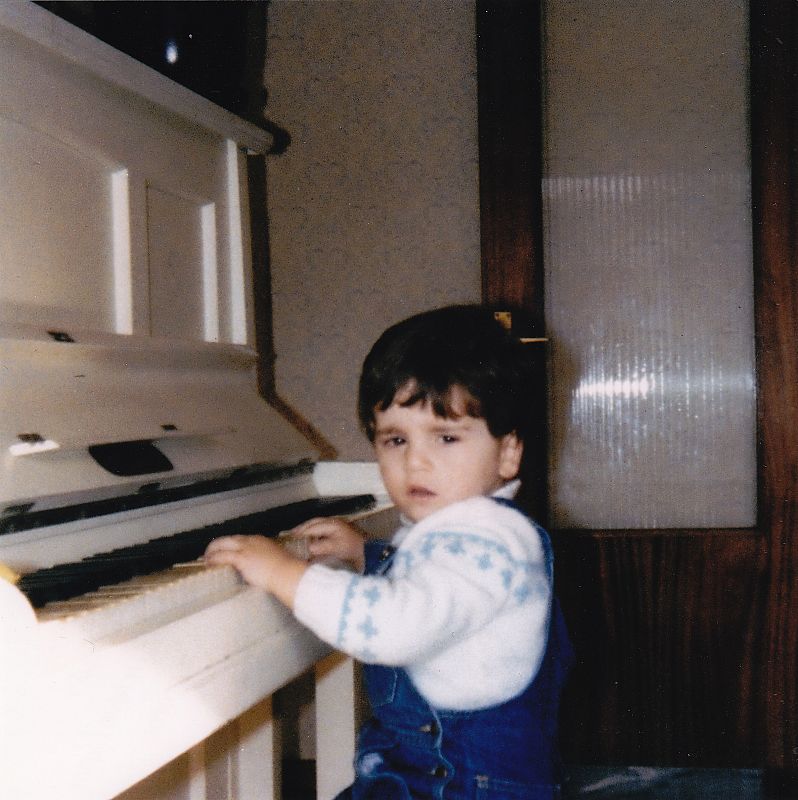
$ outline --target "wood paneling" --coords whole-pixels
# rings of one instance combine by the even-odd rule
[[[514,320],[514,328],[520,335],[541,336],[544,327],[542,303],[537,302],[542,295],[542,224],[540,210],[541,155],[540,91],[540,8],[537,2],[510,0],[479,0],[476,4],[476,25],[478,60],[478,86],[481,234],[483,297],[489,303],[523,312],[529,316]]]
[[[512,311],[512,330],[520,337],[543,337],[544,331],[543,302],[542,221],[540,209],[542,138],[540,111],[541,97],[540,66],[541,47],[540,4],[526,0],[476,0],[480,183],[480,214],[483,302],[494,308]],[[546,451],[547,437],[545,378],[546,372],[545,343],[528,344],[532,369],[532,383],[540,389],[533,393],[533,421],[526,437],[525,457],[521,472],[523,483],[521,502],[544,524],[547,518],[546,485],[546,459],[538,456]]]
[[[751,78],[754,247],[756,268],[759,447],[759,525],[768,536],[769,579],[765,647],[761,655],[766,666],[767,764],[794,773],[798,768],[798,484],[798,437],[796,433],[798,417],[798,247],[798,167],[796,118],[798,103],[795,90],[798,61],[798,7],[788,0],[754,0],[751,4],[752,69]]]
[[[762,763],[765,724],[759,712],[764,665],[758,655],[764,643],[763,617],[766,603],[766,563],[763,536],[751,531],[584,531],[555,531],[557,589],[577,651],[577,661],[563,706],[563,755],[569,763],[728,766],[756,766]]]

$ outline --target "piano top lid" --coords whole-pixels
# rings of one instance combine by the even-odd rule
[[[83,499],[126,493],[153,483],[179,485],[255,464],[294,464],[318,457],[312,445],[257,394],[246,150],[267,151],[271,136],[31,3],[0,4],[0,214],[0,516],[77,495]]]
[[[135,95],[235,141],[254,153],[268,153],[274,143],[274,137],[270,132],[232,113],[164,76],[160,73],[31,2],[0,3],[0,27],[19,38],[24,39],[96,76],[108,84]]]

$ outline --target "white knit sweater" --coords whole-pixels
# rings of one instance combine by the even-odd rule
[[[306,572],[297,589],[294,612],[297,619],[334,647],[364,662],[405,667],[418,691],[434,708],[468,710],[498,704],[519,694],[537,673],[545,649],[551,605],[551,586],[546,571],[539,530],[522,513],[484,497],[475,497],[439,510],[415,524],[402,526],[392,539],[397,550],[388,576],[365,576],[313,564]],[[512,494],[512,486],[496,494]]]

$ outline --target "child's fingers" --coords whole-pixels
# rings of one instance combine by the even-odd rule
[[[333,554],[337,552],[337,548],[334,542],[327,537],[312,538],[307,540],[307,548],[309,556],[316,558],[321,556],[325,556]]]
[[[204,556],[215,555],[228,551],[240,551],[242,547],[245,537],[240,535],[220,537],[211,541],[207,547]]]
[[[204,560],[213,564],[231,564],[236,565],[239,561],[241,556],[245,556],[249,552],[257,551],[263,537],[255,535],[233,535],[216,538],[210,542],[204,554]]]
[[[296,534],[300,534],[311,526],[315,524],[320,518],[316,517],[307,520],[297,525],[293,528],[286,532]]]
[[[324,517],[317,517],[309,519],[293,528],[288,533],[295,536],[306,537],[319,535],[323,535],[325,531],[329,532],[334,531],[341,521],[336,518]]]
[[[224,565],[229,565],[236,566],[237,561],[241,555],[240,551],[221,550],[210,552],[206,552],[203,558],[203,560],[206,564],[215,566]]]
[[[335,517],[319,517],[307,521],[281,535],[284,543],[292,553],[303,560],[315,562],[332,557],[345,560],[356,558],[362,549],[363,534],[360,530],[346,520]]]
[[[303,560],[307,560],[312,556],[316,556],[323,552],[327,552],[332,546],[333,540],[331,536],[322,534],[315,530],[298,533],[294,531],[287,532],[285,535],[281,536],[281,543],[294,555]]]
[[[279,540],[281,545],[290,553],[303,561],[307,561],[309,557],[308,545],[308,541],[302,537],[296,536],[290,531],[280,535]]]
[[[362,532],[355,526],[344,519],[333,517],[322,517],[307,521],[288,532],[288,535],[311,540],[323,538],[341,538],[362,536]]]

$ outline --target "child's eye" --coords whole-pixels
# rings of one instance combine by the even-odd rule
[[[447,434],[443,434],[441,437],[441,441],[446,444],[454,443],[459,441],[459,437],[454,435]]]
[[[405,443],[405,438],[398,436],[390,436],[392,437],[387,437],[382,440],[383,446],[388,447],[399,447]]]

